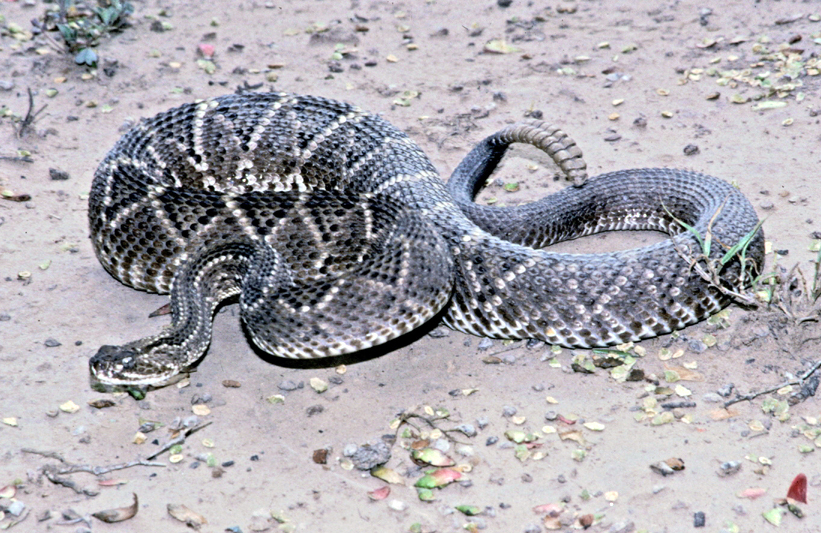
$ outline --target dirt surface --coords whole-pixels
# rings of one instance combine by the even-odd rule
[[[517,532],[579,528],[582,515],[592,515],[591,531],[690,531],[704,514],[706,531],[821,531],[821,440],[817,440],[821,410],[817,395],[782,410],[797,387],[721,409],[726,397],[774,387],[805,371],[818,357],[817,322],[794,327],[781,314],[730,308],[728,318],[641,343],[636,368],[659,381],[619,382],[608,369],[574,373],[571,359],[591,352],[488,341],[441,329],[408,341],[389,353],[340,367],[294,368],[266,360],[251,349],[239,326],[236,306],[228,306],[216,318],[213,345],[187,387],[153,391],[143,400],[95,392],[89,386],[87,361],[102,344],[119,344],[157,332],[169,319],[147,317],[168,298],[134,291],[107,276],[94,257],[88,237],[86,200],[95,167],[128,124],[178,104],[230,92],[244,84],[346,100],[383,115],[421,145],[445,178],[478,140],[510,123],[538,113],[564,128],[582,146],[591,173],[646,166],[686,167],[734,181],[758,209],[779,264],[812,270],[811,234],[821,229],[821,198],[818,194],[820,77],[821,29],[819,4],[804,2],[722,2],[710,12],[699,1],[524,2],[437,0],[409,2],[332,1],[134,2],[133,27],[100,42],[98,69],[77,66],[41,36],[9,35],[11,22],[26,31],[50,4],[35,0],[0,3],[4,29],[0,38],[0,104],[11,113],[0,119],[2,157],[28,151],[33,162],[0,159],[0,187],[29,201],[0,200],[0,486],[15,483],[25,519],[11,531],[187,531],[187,526],[170,515],[166,505],[183,505],[207,519],[200,531],[438,531],[479,530]],[[481,199],[508,205],[531,200],[563,187],[543,154],[516,148]],[[137,466],[96,476],[88,472],[60,475],[96,497],[50,482],[44,474],[61,466],[55,457],[23,452],[25,448],[59,454],[67,463],[102,466],[145,459],[173,437],[172,427],[185,423],[212,423],[187,438],[173,464],[168,450],[154,459],[163,466]],[[423,474],[403,447],[425,436],[455,459],[463,477],[421,502],[413,485]],[[392,485],[350,466],[345,447],[386,441],[393,455],[387,465],[405,483]],[[785,510],[779,528],[764,519],[800,472],[809,479],[809,502],[802,520]],[[133,492],[139,496],[139,513],[128,521],[109,524],[94,518],[59,527],[70,509],[80,516],[130,504]],[[561,245],[567,251],[638,246],[653,235],[622,234]],[[477,435],[437,434],[420,417],[396,429],[390,424],[402,412],[429,416],[447,408],[441,430],[471,424]],[[34,93],[34,110],[47,106],[18,138],[19,120],[28,111],[27,87]],[[664,477],[649,465],[679,457],[686,468]],[[505,435],[509,430],[533,434],[535,446],[518,446]],[[198,44],[214,45],[213,65],[199,62]],[[367,492],[390,486],[388,498],[372,502]],[[767,489],[758,500],[738,496],[749,488]],[[13,523],[19,504],[6,512],[0,528]],[[737,461],[740,470],[722,475],[722,462]],[[312,377],[328,382],[327,392],[314,391]],[[110,399],[115,405],[98,410],[88,401]],[[476,506],[476,517],[455,509],[462,505]],[[68,180],[54,180],[51,168],[67,172]],[[328,449],[327,464],[317,464],[319,449]],[[673,411],[660,406],[669,402],[689,402]],[[142,425],[146,442],[133,443]]]

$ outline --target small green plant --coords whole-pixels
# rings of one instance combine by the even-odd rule
[[[92,67],[96,67],[98,60],[97,54],[93,49],[103,36],[120,31],[129,26],[129,16],[133,13],[134,9],[131,3],[118,0],[99,0],[99,5],[95,7],[89,7],[84,3],[73,0],[59,0],[57,4],[58,9],[47,11],[44,17],[43,26],[46,35],[50,37],[47,32],[59,31],[61,43],[51,37],[52,42],[69,54],[73,55],[75,63]]]

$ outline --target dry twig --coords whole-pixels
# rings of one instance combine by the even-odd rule
[[[735,398],[724,403],[724,408],[743,401],[749,401],[763,395],[775,392],[784,387],[791,385],[801,386],[802,390],[798,394],[796,402],[803,400],[808,396],[814,395],[815,391],[818,387],[818,377],[813,378],[813,374],[821,368],[821,359],[811,367],[793,380],[788,380],[780,384],[765,390],[745,395],[739,395]],[[810,390],[805,391],[805,388]]]
[[[192,434],[210,425],[213,422],[211,421],[186,429],[179,435],[169,441],[156,452],[146,458],[149,460],[154,459],[175,445],[184,443],[186,438]]]
[[[30,88],[27,88],[29,106],[26,115],[20,123],[17,129],[17,134],[18,138],[22,138],[25,134],[27,129],[34,123],[37,117],[42,111],[46,109],[47,105],[46,103],[37,111],[33,113],[34,105],[34,99],[33,94]]]
[[[41,468],[42,473],[53,483],[64,486],[73,490],[79,494],[83,494],[94,497],[100,493],[91,489],[79,487],[75,482],[62,476],[80,472],[88,473],[98,476],[106,474],[114,471],[137,466],[148,466],[165,467],[165,464],[140,459],[130,462],[104,466],[99,466],[81,465],[70,463],[60,454],[56,452],[38,450],[30,448],[23,448],[21,452],[38,455],[59,461],[62,465],[53,464],[47,465]]]

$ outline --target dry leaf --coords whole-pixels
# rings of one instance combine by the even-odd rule
[[[498,39],[487,42],[484,47],[484,51],[488,53],[501,54],[505,54],[521,52],[521,49],[515,46],[508,44],[505,40]]]
[[[382,500],[386,498],[390,495],[390,486],[384,486],[367,493],[370,499],[374,501],[378,501]]]
[[[766,488],[749,488],[740,492],[738,495],[739,498],[746,498],[752,500],[754,500],[762,496],[766,493]]]
[[[104,510],[92,514],[92,516],[106,523],[113,523],[127,520],[135,516],[138,511],[138,498],[136,493],[132,493],[133,498],[133,502],[130,506]]]
[[[203,525],[208,523],[205,517],[193,511],[184,505],[180,504],[167,504],[167,510],[168,514],[177,520],[184,523],[188,526],[198,530]]]
[[[404,485],[404,479],[397,472],[392,469],[383,466],[379,466],[374,468],[370,472],[372,476],[382,480],[389,483],[394,484]]]
[[[678,376],[680,380],[685,381],[704,381],[703,375],[698,372],[694,370],[689,369],[683,366],[678,366],[665,364],[665,370],[675,372]]]

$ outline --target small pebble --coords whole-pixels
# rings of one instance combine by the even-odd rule
[[[507,418],[511,417],[517,414],[517,409],[513,406],[504,406],[503,409],[502,416],[506,417]]]
[[[772,201],[768,200],[763,200],[765,201],[760,202],[759,207],[764,210],[770,210],[774,208],[774,204]]]
[[[548,411],[545,415],[545,420],[548,421],[555,421],[558,417],[558,416],[557,412],[553,411]]]
[[[342,453],[344,457],[350,457],[354,455],[358,449],[358,445],[357,445],[353,443],[350,443],[344,446]]]
[[[462,444],[455,447],[455,451],[460,455],[464,457],[470,457],[474,456],[474,450],[472,446]]]
[[[283,391],[293,391],[301,388],[302,383],[298,384],[291,380],[285,380],[279,383],[278,388]]]
[[[741,463],[737,461],[727,461],[720,464],[719,475],[723,477],[733,475],[737,473],[741,468]]]
[[[510,6],[512,4],[512,0],[497,0],[497,5],[502,8],[506,8]]]
[[[619,522],[615,523],[608,529],[608,533],[632,533],[635,529],[635,525],[631,520],[626,522]]]
[[[26,506],[21,500],[15,500],[10,503],[6,509],[6,511],[16,517],[20,516],[23,511],[25,510]]]
[[[255,454],[250,457],[250,460],[255,462],[259,461],[259,456],[256,454]]]
[[[698,354],[702,353],[708,349],[708,346],[700,339],[692,339],[688,344],[689,349],[693,352]]]
[[[542,533],[543,531],[542,527],[537,524],[530,524],[524,529],[524,533]]]
[[[201,394],[203,395],[198,394],[194,394],[191,399],[191,404],[193,405],[202,404],[206,404],[212,401],[212,396],[208,393]]]
[[[698,146],[693,144],[689,144],[685,146],[683,150],[684,154],[688,156],[697,155],[700,151]]]
[[[562,484],[567,482],[566,477],[564,474],[559,474],[561,475],[557,476],[557,482]]]
[[[443,327],[440,327],[436,328],[427,334],[432,338],[441,338],[448,337],[449,335],[449,330]]]
[[[481,351],[484,351],[488,349],[492,346],[493,346],[493,340],[489,338],[483,338],[479,343],[477,349]]]
[[[450,442],[444,438],[439,438],[431,444],[431,447],[436,449],[444,453],[446,453],[450,450],[451,446]]]
[[[53,338],[48,338],[44,341],[44,345],[47,347],[56,347],[61,346],[61,343],[57,340]]]
[[[734,384],[732,383],[728,383],[716,391],[718,395],[723,396],[721,397],[727,398],[731,395],[734,388]]]
[[[694,527],[696,528],[700,528],[705,527],[705,516],[704,512],[699,511],[694,513]]]
[[[455,429],[461,432],[468,437],[472,437],[476,436],[477,432],[476,428],[471,424],[463,424],[456,427]]]
[[[483,429],[489,425],[489,419],[486,417],[480,417],[476,419],[476,421],[477,425],[480,430]]]
[[[705,402],[710,403],[721,403],[723,400],[721,396],[715,393],[707,393],[702,396],[702,400]]]
[[[311,417],[315,415],[320,414],[325,411],[324,410],[324,406],[322,405],[316,404],[318,405],[313,405],[306,408],[306,413],[308,417]]]
[[[495,436],[491,436],[487,438],[486,442],[486,446],[491,446],[497,443],[499,439],[499,438]]]
[[[616,133],[612,133],[604,137],[604,141],[609,142],[615,142],[621,139],[622,137],[620,134]]]
[[[231,460],[221,463],[221,465],[223,468],[227,468],[232,466],[236,463],[232,460]]]
[[[407,505],[403,502],[399,500],[391,500],[391,501],[387,503],[389,508],[395,511],[400,511],[398,512],[404,511],[407,507]]]
[[[350,457],[351,461],[358,470],[370,470],[379,465],[386,463],[391,458],[391,454],[389,445],[381,441],[372,446],[367,444],[360,447]]]
[[[64,181],[70,179],[70,175],[66,172],[58,169],[53,168],[49,168],[49,173],[51,180],[60,181]]]

